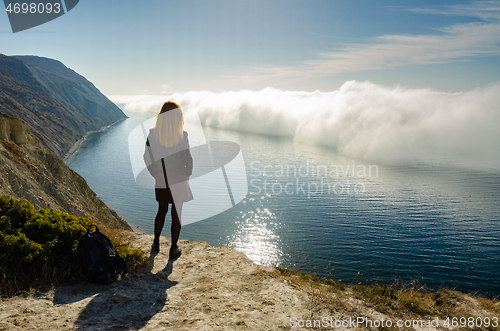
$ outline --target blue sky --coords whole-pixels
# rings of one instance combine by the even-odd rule
[[[7,55],[30,54],[58,59],[93,82],[106,95],[166,94],[192,90],[224,91],[245,89],[258,90],[270,86],[281,89],[311,91],[333,91],[348,80],[368,81],[385,86],[427,87],[442,91],[465,91],[500,81],[500,1],[315,1],[224,1],[180,1],[82,0],[73,10],[59,18],[33,29],[13,34],[5,12],[0,14],[0,52]]]

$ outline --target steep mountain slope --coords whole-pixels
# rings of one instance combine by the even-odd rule
[[[0,54],[0,112],[24,120],[32,130],[33,134],[39,138],[43,145],[62,158],[70,151],[71,147],[87,133],[91,131],[95,131],[126,118],[125,114],[102,94],[95,86],[83,77],[56,60],[33,56],[17,56],[11,57]]]
[[[90,131],[99,130],[127,117],[91,83],[56,60],[31,56],[10,57],[0,54],[0,194],[6,194],[18,199],[23,198],[28,200],[37,208],[55,208],[79,216],[88,215],[113,228],[131,229],[129,225],[112,210],[107,207],[88,186],[85,180],[67,166],[62,159],[75,143]]]
[[[86,182],[82,177],[65,165],[63,161],[46,148],[23,121],[0,113],[0,194],[6,194],[15,198],[27,199],[37,208],[52,208],[64,211],[77,216],[84,216],[88,215],[111,228],[131,229],[129,225],[112,210],[105,205],[88,186]]]

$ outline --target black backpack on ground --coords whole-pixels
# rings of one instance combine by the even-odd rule
[[[124,259],[119,257],[118,252],[109,238],[99,231],[98,227],[95,225],[91,225],[79,241],[78,250],[84,272],[90,282],[97,282],[105,284],[110,284],[114,282],[119,274],[123,275],[127,274],[127,267]],[[95,227],[95,231],[90,231],[92,227]]]

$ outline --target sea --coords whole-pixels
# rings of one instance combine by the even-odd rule
[[[228,245],[244,253],[257,264],[278,266],[315,274],[321,278],[328,278],[344,284],[406,282],[416,282],[430,289],[448,288],[491,296],[500,296],[500,278],[498,274],[500,263],[500,169],[461,164],[449,159],[418,160],[404,163],[379,163],[340,155],[330,148],[298,143],[287,137],[277,137],[202,127],[207,141],[229,141],[239,144],[246,171],[248,194],[231,208],[214,216],[183,226],[180,239],[205,241],[215,246]],[[137,230],[152,234],[157,206],[153,189],[142,187],[136,183],[131,164],[128,142],[129,133],[152,115],[132,113],[130,117],[100,132],[90,134],[66,163],[83,177],[100,198]],[[162,235],[169,236],[169,215]]]

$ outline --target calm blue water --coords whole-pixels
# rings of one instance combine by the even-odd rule
[[[226,140],[238,143],[241,147],[246,166],[250,192],[245,200],[232,209],[206,220],[184,226],[180,238],[206,241],[213,245],[230,245],[243,252],[254,261],[261,264],[294,267],[307,272],[315,272],[346,283],[375,280],[390,281],[397,277],[404,280],[418,279],[430,287],[442,286],[456,288],[467,292],[478,291],[492,295],[500,295],[500,280],[497,270],[500,265],[500,170],[480,170],[464,166],[452,166],[453,161],[445,160],[401,166],[392,166],[342,157],[330,149],[299,144],[287,139],[216,130],[204,128],[208,140]],[[141,188],[135,183],[130,164],[127,143],[128,132],[150,116],[135,116],[102,132],[90,135],[78,151],[66,163],[85,178],[97,195],[135,228],[153,234],[153,222],[157,207],[153,190]],[[169,235],[168,222],[162,234]]]

